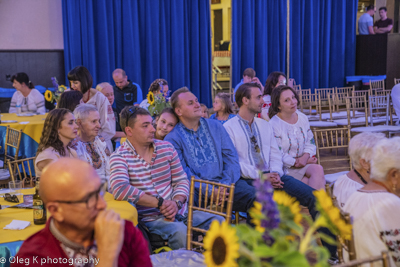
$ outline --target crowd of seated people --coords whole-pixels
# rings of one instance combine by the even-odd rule
[[[79,99],[80,104],[68,109],[59,106],[48,114],[37,154],[35,169],[39,177],[45,168],[55,169],[61,157],[78,158],[88,163],[87,170],[96,173],[96,177],[117,200],[130,202],[136,206],[140,220],[151,233],[162,237],[173,250],[186,247],[187,208],[189,193],[189,182],[192,177],[229,185],[234,182],[233,210],[246,213],[251,209],[256,198],[256,189],[252,183],[262,175],[269,179],[275,190],[282,190],[297,199],[301,205],[307,207],[313,219],[317,216],[313,191],[323,189],[325,185],[324,171],[315,158],[316,147],[307,117],[297,109],[299,98],[293,89],[285,85],[286,77],[280,72],[271,73],[264,88],[258,82],[241,84],[236,90],[235,101],[240,111],[234,116],[230,116],[233,107],[228,95],[218,94],[213,106],[216,114],[209,119],[207,107],[202,106],[195,95],[186,86],[177,90],[170,97],[171,108],[164,109],[156,118],[152,118],[147,110],[148,104],[143,101],[141,106],[127,105],[117,114],[122,135],[126,136],[126,141],[112,153],[101,133],[102,121],[99,104],[93,105],[88,102],[92,99],[106,99],[107,103],[102,105],[109,111],[114,101],[111,85],[103,83],[98,86],[98,91],[91,89],[90,75],[84,67],[76,67],[69,77],[73,89],[82,92],[79,96],[65,91],[61,97]],[[393,233],[399,228],[400,218],[388,213],[399,207],[400,173],[396,161],[399,157],[400,138],[386,139],[383,134],[363,133],[352,138],[349,147],[349,153],[354,169],[336,180],[333,192],[342,208],[353,216],[357,255],[361,257],[377,255],[382,250],[390,250],[393,262],[399,266],[400,257],[399,248],[390,244],[398,241],[400,234]],[[222,217],[195,210],[193,214],[193,225],[207,230],[213,220],[224,221]],[[169,84],[163,79],[156,79],[148,91],[158,93]],[[269,96],[268,120],[258,116],[265,108],[265,96]],[[336,246],[323,242],[332,258],[336,258]],[[194,204],[198,205],[200,187],[195,186]],[[224,195],[215,190],[214,197],[224,201],[229,194]],[[57,227],[57,211],[55,207],[52,212]],[[332,235],[327,229],[321,228],[320,233]],[[251,216],[247,214],[247,223],[251,224]],[[203,186],[202,198],[204,202],[205,190]],[[61,159],[71,163],[74,159]]]

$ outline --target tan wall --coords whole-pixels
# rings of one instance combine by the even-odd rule
[[[223,9],[222,10],[223,30],[223,40],[228,42],[231,38],[231,0],[221,0],[221,4],[211,4],[211,23],[212,31],[214,28],[214,20],[213,15],[214,17],[213,10]],[[212,37],[212,44],[214,44],[214,34]],[[214,51],[214,46],[213,49]]]

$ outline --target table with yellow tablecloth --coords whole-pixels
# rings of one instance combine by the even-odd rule
[[[37,232],[45,227],[45,225],[33,225],[33,209],[11,208],[7,208],[0,210],[0,243],[5,243],[23,240],[27,239],[28,237]],[[107,203],[107,209],[111,209],[118,213],[122,218],[131,221],[137,226],[138,220],[138,216],[136,208],[126,201],[120,201],[114,200],[113,195],[107,192],[104,197]],[[3,228],[10,223],[13,219],[19,220],[30,221],[31,225],[26,228],[22,230],[4,230]],[[13,203],[7,202],[0,196],[0,205],[16,205]],[[34,188],[28,189],[23,189],[23,194],[34,194]],[[48,219],[50,215],[48,212]]]

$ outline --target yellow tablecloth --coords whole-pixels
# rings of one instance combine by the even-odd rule
[[[46,118],[47,114],[42,115],[26,116],[17,116],[17,114],[13,113],[3,113],[1,117],[1,122],[0,126],[5,126],[10,125],[10,127],[15,129],[20,130],[22,129],[25,134],[29,136],[38,143],[40,142],[40,138],[43,130],[45,118]],[[13,123],[5,122],[3,121],[18,121],[16,122],[11,122]],[[30,122],[26,124],[21,124],[21,122]]]
[[[33,209],[27,209],[7,208],[0,210],[0,243],[4,243],[18,241],[27,239],[30,236],[45,227],[45,225],[33,225]],[[120,214],[121,218],[131,221],[137,226],[138,220],[137,209],[127,202],[114,200],[113,196],[107,192],[104,197],[107,203],[107,209],[111,209]],[[14,219],[19,220],[30,221],[31,225],[26,228],[22,230],[4,230],[3,228],[10,223]],[[34,189],[33,188],[29,189],[24,189],[22,190],[24,194],[34,194]],[[2,198],[0,198],[0,205],[9,205],[12,203],[6,201]],[[50,215],[48,212],[48,218]]]

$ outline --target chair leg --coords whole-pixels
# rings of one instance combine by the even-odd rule
[[[235,224],[239,224],[239,220],[240,216],[239,218],[239,212],[237,211],[235,211]]]

